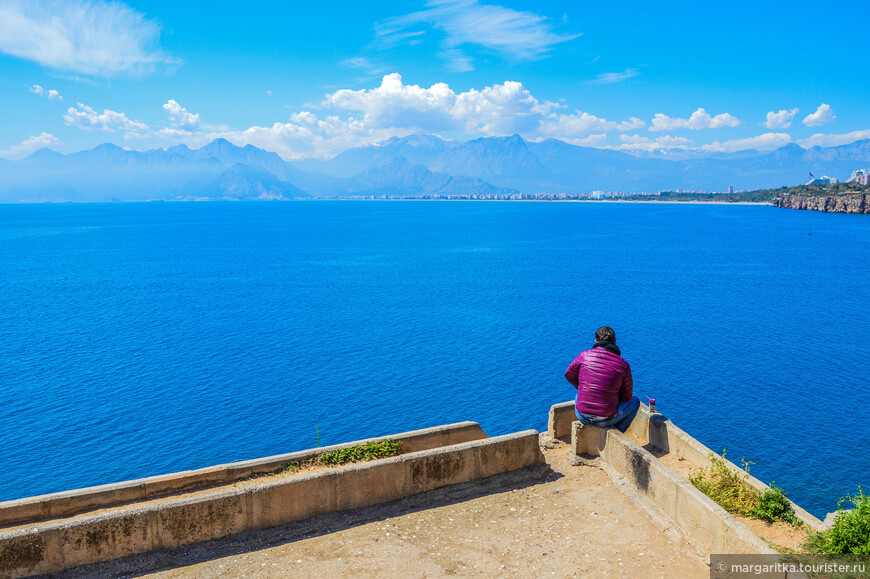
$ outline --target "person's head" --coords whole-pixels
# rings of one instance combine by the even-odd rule
[[[614,330],[608,326],[602,326],[596,331],[595,336],[595,342],[607,342],[616,343],[616,338]]]

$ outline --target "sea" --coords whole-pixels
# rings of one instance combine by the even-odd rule
[[[0,205],[0,501],[196,468],[467,420],[478,421],[489,436],[532,428],[545,431],[549,407],[575,395],[563,372],[577,353],[592,346],[595,329],[609,324],[633,370],[636,395],[655,398],[659,411],[698,440],[736,462],[749,461],[752,474],[775,484],[817,517],[836,509],[839,499],[870,483],[870,423],[866,406],[870,377],[870,216],[779,209],[762,205],[581,202],[387,201],[298,201]]]

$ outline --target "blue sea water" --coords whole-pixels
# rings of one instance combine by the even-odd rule
[[[478,421],[490,436],[528,428],[545,429],[548,406],[574,396],[562,373],[602,324],[612,325],[634,373],[636,394],[655,397],[662,413],[710,447],[754,462],[752,473],[781,487],[817,516],[836,508],[838,498],[870,482],[867,401],[870,365],[870,216],[785,210],[764,206],[511,202],[408,202],[173,203],[0,206],[0,501],[286,452],[322,445],[464,420]]]

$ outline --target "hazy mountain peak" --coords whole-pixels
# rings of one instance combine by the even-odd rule
[[[26,157],[24,160],[38,161],[43,160],[48,160],[60,158],[64,157],[64,155],[58,152],[52,150],[46,147],[42,147]]]

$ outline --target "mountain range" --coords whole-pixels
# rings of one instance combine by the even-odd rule
[[[870,166],[870,139],[836,147],[805,149],[793,143],[771,152],[701,153],[663,157],[576,146],[556,139],[530,143],[519,136],[478,138],[465,143],[419,134],[347,150],[329,160],[286,161],[276,154],[250,145],[240,147],[220,138],[197,150],[181,144],[164,150],[132,151],[108,144],[66,155],[43,148],[19,161],[0,160],[0,202],[214,199],[278,199],[350,196],[508,196],[518,194],[585,194],[596,190],[650,193],[668,189],[722,191],[731,186],[739,190],[790,186],[806,182],[809,173],[846,179],[853,170]]]

